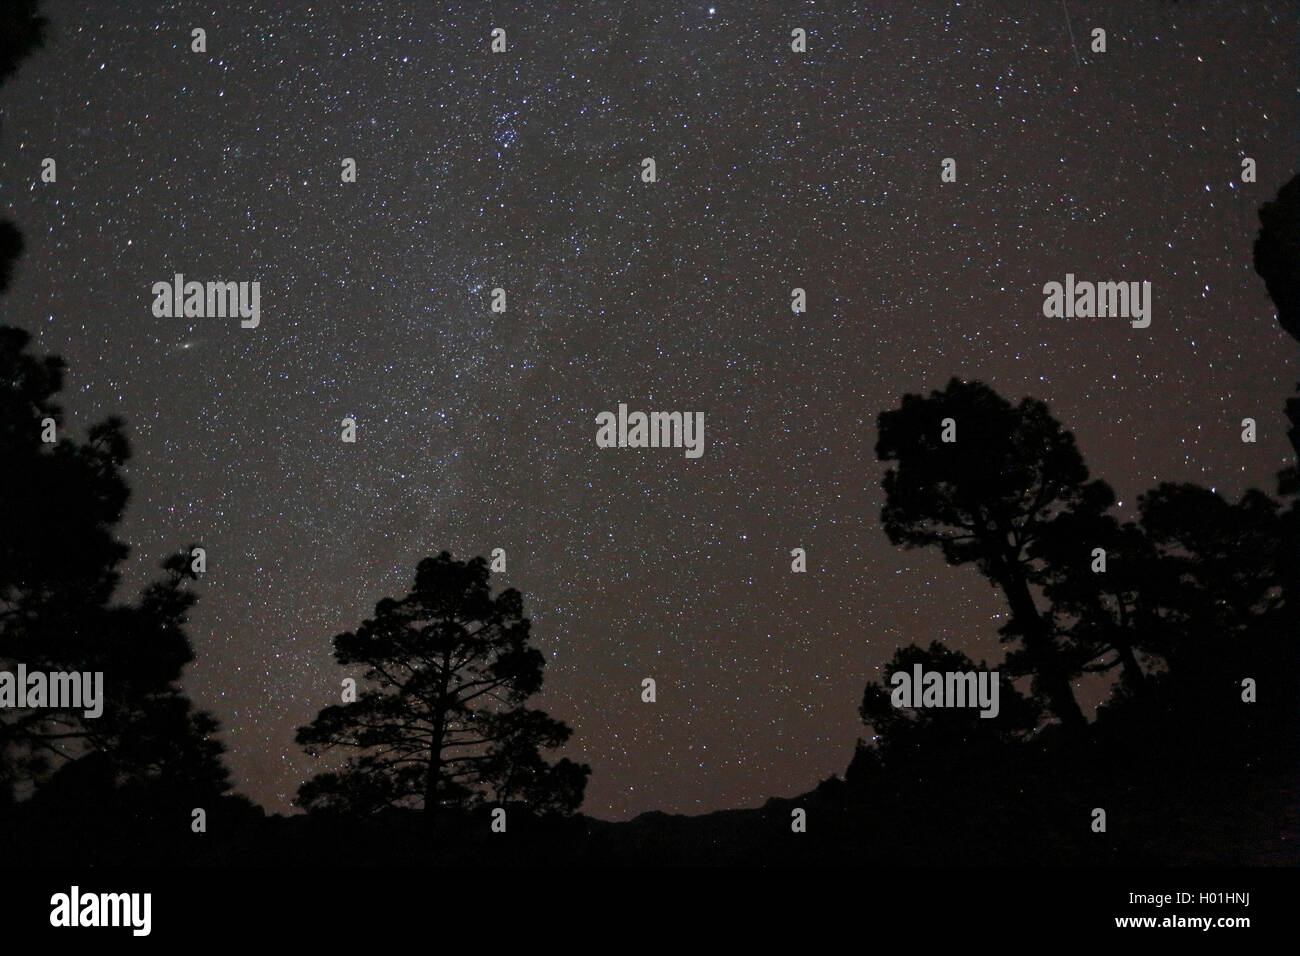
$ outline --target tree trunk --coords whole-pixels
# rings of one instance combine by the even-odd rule
[[[443,743],[446,731],[447,705],[447,693],[450,676],[450,651],[443,653],[443,662],[440,686],[437,701],[426,782],[423,815],[427,827],[432,832],[438,813],[438,806],[442,788],[442,755]]]
[[[1035,666],[1038,685],[1048,700],[1049,706],[1066,731],[1072,734],[1080,732],[1087,724],[1074,696],[1058,650],[1034,601],[1022,568],[1014,557],[1001,556],[999,582],[1009,603],[1014,621],[1019,627],[1025,649]]]
[[[441,761],[439,757],[439,750],[435,750],[430,758],[426,781],[423,815],[426,825],[432,830],[437,814],[441,776]]]
[[[1116,594],[1120,618],[1120,627],[1117,635],[1112,642],[1114,648],[1117,652],[1122,666],[1123,682],[1135,693],[1141,691],[1145,684],[1145,677],[1136,659],[1129,637],[1131,625],[1130,617],[1121,594]]]
[[[1123,670],[1123,679],[1130,689],[1136,692],[1145,686],[1145,677],[1137,661],[1132,648],[1125,640],[1115,641],[1115,648],[1119,655]]]

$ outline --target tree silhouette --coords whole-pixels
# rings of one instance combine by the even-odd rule
[[[1040,562],[1044,596],[1048,599],[1054,627],[1062,638],[1066,655],[1082,673],[1104,673],[1119,667],[1120,681],[1117,691],[1131,695],[1141,694],[1146,685],[1146,673],[1138,657],[1152,654],[1159,621],[1152,590],[1157,579],[1177,573],[1159,562],[1154,548],[1141,527],[1132,521],[1121,525],[1114,517],[1086,509],[1065,511],[1056,516],[1028,551],[1031,557]]]
[[[1300,174],[1283,185],[1275,199],[1263,205],[1258,212],[1261,226],[1253,248],[1254,267],[1264,281],[1269,294],[1277,308],[1279,325],[1300,342]]]
[[[335,657],[340,665],[365,665],[364,679],[377,685],[350,702],[324,708],[310,725],[299,729],[297,740],[313,757],[336,746],[357,750],[343,771],[320,774],[301,787],[298,801],[307,808],[369,813],[385,806],[422,806],[426,820],[432,821],[441,808],[467,808],[486,802],[523,801],[532,811],[570,813],[580,805],[590,768],[564,759],[551,766],[542,759],[539,748],[555,749],[570,737],[570,727],[522,704],[541,688],[544,657],[528,644],[530,621],[522,616],[521,594],[512,588],[491,596],[485,558],[457,561],[446,551],[418,563],[412,591],[403,599],[384,598],[358,630],[334,637]]]
[[[21,60],[43,44],[48,20],[38,15],[38,0],[7,0],[0,15],[0,85],[8,80],[16,71]]]
[[[104,717],[94,722],[86,739],[92,746],[111,755],[119,786],[131,792],[186,794],[188,798],[211,798],[230,789],[228,772],[219,759],[225,748],[213,738],[219,724],[211,714],[197,710],[176,685],[182,668],[195,657],[183,629],[188,611],[198,599],[185,585],[198,577],[190,568],[189,548],[164,560],[165,579],[148,584],[136,605],[110,608],[96,647],[85,648],[84,656],[114,676]]]
[[[1252,488],[1234,505],[1212,490],[1189,484],[1164,483],[1138,497],[1140,519],[1133,533],[1143,544],[1110,564],[1106,573],[1078,582],[1081,589],[1125,590],[1129,601],[1128,621],[1109,620],[1103,627],[1124,627],[1148,662],[1140,694],[1124,683],[1098,711],[1093,740],[1133,773],[1140,767],[1166,774],[1204,775],[1212,765],[1215,774],[1272,768],[1293,771],[1300,712],[1300,648],[1295,639],[1297,615],[1296,509]],[[1152,755],[1150,740],[1162,740],[1160,754]],[[1246,678],[1260,689],[1247,697]],[[1103,582],[1118,571],[1116,582]]]
[[[873,730],[875,747],[887,772],[922,762],[930,766],[950,766],[955,762],[981,765],[989,753],[1025,739],[1037,727],[1041,711],[1037,703],[1021,694],[1004,675],[999,675],[999,713],[993,718],[981,717],[978,708],[927,708],[895,707],[892,700],[893,689],[888,683],[868,682],[859,710],[863,723]],[[914,644],[898,649],[882,670],[887,676],[899,672],[911,674],[917,664],[927,671],[967,673],[991,669],[982,661],[977,665],[965,655],[936,641],[924,649]]]
[[[1279,324],[1294,338],[1300,341],[1300,175],[1296,175],[1283,186],[1274,200],[1262,206],[1259,212],[1261,227],[1253,248],[1254,267],[1263,280],[1276,307]],[[1297,383],[1297,396],[1287,399],[1286,408],[1291,424],[1287,434],[1300,457],[1300,383]]]
[[[1159,609],[1159,628],[1154,631],[1153,645],[1168,663],[1168,674],[1161,691],[1169,708],[1180,712],[1186,724],[1201,726],[1234,749],[1257,750],[1282,733],[1293,737],[1300,691],[1295,627],[1296,613],[1295,511],[1257,490],[1248,491],[1233,505],[1214,492],[1194,485],[1165,483],[1140,497],[1141,522],[1167,570],[1150,590]],[[1246,676],[1264,682],[1270,691],[1266,701],[1247,707],[1241,706],[1239,681]]]
[[[1249,490],[1236,505],[1228,503],[1218,493],[1195,485],[1164,483],[1138,498],[1142,525],[1171,572],[1159,578],[1163,588],[1156,592],[1165,626],[1160,651],[1173,671],[1187,670],[1199,676],[1222,666],[1222,646],[1230,645],[1235,657],[1249,652],[1249,635],[1281,608],[1280,563],[1294,558],[1294,541],[1286,542],[1279,503],[1258,490]]]
[[[33,51],[43,45],[48,19],[37,15],[38,0],[9,0],[0,7],[0,86],[16,72],[20,62]],[[6,290],[12,277],[13,266],[21,254],[23,246],[21,235],[12,222],[0,220],[0,292]]]
[[[112,417],[91,427],[86,443],[62,435],[62,411],[53,399],[62,386],[63,362],[55,357],[30,355],[26,331],[0,326],[0,456],[7,466],[0,472],[0,498],[8,507],[0,549],[0,667],[11,671],[20,662],[30,671],[86,671],[103,673],[103,714],[87,719],[80,710],[6,709],[0,715],[0,789],[12,798],[14,786],[38,784],[63,763],[98,752],[115,785],[176,787],[187,780],[208,797],[228,790],[227,772],[218,759],[223,748],[212,738],[217,722],[207,713],[195,712],[176,684],[182,668],[195,657],[184,629],[185,615],[196,599],[184,586],[192,577],[185,553],[165,561],[166,579],[146,586],[137,604],[113,604],[119,565],[129,550],[113,535],[129,496],[121,471],[130,454],[122,420]],[[51,421],[57,442],[41,440]]]
[[[886,501],[881,518],[891,542],[909,547],[938,545],[950,565],[973,563],[1006,596],[1012,617],[1002,630],[1003,640],[1020,639],[1021,647],[1007,658],[1006,669],[1013,674],[1032,673],[1034,692],[1044,698],[1068,732],[1076,732],[1086,723],[1069,684],[1083,664],[1060,641],[1048,615],[1039,610],[1031,586],[1046,583],[1043,562],[1033,559],[1033,550],[1061,513],[1100,514],[1113,503],[1113,494],[1105,482],[1090,480],[1071,433],[1063,430],[1041,401],[1026,397],[1015,407],[981,382],[966,383],[953,378],[943,391],[933,391],[929,397],[905,394],[900,408],[879,415],[877,458],[898,463],[885,474]],[[957,441],[943,442],[943,420],[954,421]]]
[[[117,790],[155,801],[164,791],[179,799],[209,799],[229,789],[228,775],[219,758],[224,748],[213,738],[218,723],[208,713],[196,711],[175,683],[194,654],[182,626],[196,597],[182,585],[193,576],[182,554],[165,561],[166,579],[147,586],[136,605],[111,604],[128,548],[113,536],[129,496],[121,471],[130,454],[123,420],[114,416],[92,426],[84,443],[67,438],[56,394],[62,389],[64,364],[58,357],[31,355],[27,331],[0,325],[0,501],[6,506],[0,543],[0,670],[23,662],[30,671],[100,671],[104,675],[102,716],[87,719],[79,709],[7,708],[0,712],[0,804],[11,804],[16,792],[61,781],[96,782],[98,797]],[[0,11],[0,83],[12,75],[23,56],[42,44],[47,20],[36,15],[36,0],[15,0]],[[0,223],[0,291],[6,291],[24,246],[20,232],[8,221]],[[42,440],[51,422],[56,442]]]

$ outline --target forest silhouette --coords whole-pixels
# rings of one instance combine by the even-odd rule
[[[1163,483],[1139,496],[1136,519],[1120,522],[1109,484],[1091,476],[1073,437],[1038,398],[1009,401],[981,382],[955,380],[928,395],[910,394],[878,417],[877,457],[887,464],[882,530],[900,548],[938,548],[950,565],[973,564],[1006,601],[1005,659],[989,664],[938,643],[898,648],[882,673],[1000,671],[1001,704],[991,720],[974,708],[898,707],[886,681],[868,683],[860,703],[863,734],[849,767],[806,794],[690,818],[652,812],[618,824],[578,813],[590,767],[543,757],[582,732],[525,705],[541,687],[544,659],[529,643],[529,622],[518,591],[492,593],[487,560],[440,553],[419,563],[409,595],[378,600],[374,617],[334,639],[335,659],[355,689],[298,731],[297,743],[323,765],[299,790],[300,815],[270,815],[232,789],[214,716],[194,707],[178,684],[195,653],[185,627],[202,571],[194,543],[178,549],[132,602],[116,596],[127,547],[114,535],[130,495],[121,471],[130,454],[126,423],[113,417],[89,427],[85,441],[72,438],[56,400],[64,379],[61,359],[31,353],[28,332],[0,328],[0,499],[6,506],[0,553],[0,670],[96,671],[106,675],[102,718],[70,709],[0,708],[0,854],[24,864],[613,864],[1294,864],[1299,716],[1296,465],[1281,471],[1273,494],[1251,489],[1235,502],[1198,485]],[[1253,258],[1287,332],[1300,340],[1300,181],[1297,176],[1263,210]],[[40,42],[44,25],[29,2],[10,4],[0,25],[0,81]],[[1089,721],[1073,691],[1081,675],[1108,675],[1110,695]],[[0,223],[0,294],[24,247],[17,229]],[[1286,406],[1300,455],[1300,385]],[[510,840],[495,838],[496,810],[507,810]],[[203,809],[204,838],[195,840],[195,809]],[[807,832],[791,827],[802,810]]]

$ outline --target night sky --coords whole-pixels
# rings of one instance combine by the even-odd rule
[[[1132,518],[1137,495],[1162,480],[1271,491],[1288,455],[1283,404],[1297,377],[1297,357],[1250,262],[1258,210],[1297,169],[1297,23],[1291,2],[1061,2],[581,3],[582,13],[546,13],[560,4],[207,4],[48,0],[49,38],[0,94],[4,201],[27,243],[0,315],[70,364],[62,401],[74,432],[111,413],[130,425],[127,598],[168,552],[201,541],[210,556],[189,630],[199,659],[185,671],[185,690],[218,716],[239,792],[284,813],[301,781],[324,767],[293,744],[294,730],[340,696],[330,638],[361,623],[381,597],[407,594],[418,559],[445,549],[462,558],[505,548],[509,570],[492,581],[520,589],[548,667],[538,705],[575,728],[565,754],[593,766],[583,811],[614,820],[652,809],[691,814],[804,792],[851,760],[863,687],[899,645],[940,640],[996,667],[1004,600],[972,567],[948,568],[938,551],[893,548],[879,524],[882,466],[874,457],[876,415],[957,376],[1045,400]],[[261,282],[261,326],[244,330],[236,318],[154,318],[150,286],[177,273],[189,279]],[[1044,319],[1042,285],[1076,278],[1153,283],[1152,325],[1135,330],[1125,318]],[[596,448],[596,414],[629,409],[705,412],[705,450]],[[808,574],[790,572],[793,547],[808,549]],[[357,444],[340,442],[341,419],[357,417]],[[790,52],[792,28],[808,30],[808,53]],[[207,54],[190,52],[191,28],[207,30]],[[506,29],[508,52],[490,53],[491,28]],[[791,313],[791,288],[807,289],[808,312]],[[1258,421],[1258,444],[1239,441],[1245,416]],[[57,159],[58,183],[39,182],[45,156]],[[642,678],[658,681],[658,703],[641,703]],[[942,158],[957,159],[958,182],[940,182]],[[1241,182],[1241,157],[1257,160],[1258,182]],[[1092,28],[1106,29],[1108,53],[1090,52]],[[358,161],[357,183],[339,181],[344,157]],[[655,158],[659,182],[641,182],[642,158]],[[507,289],[507,312],[489,311],[495,286]],[[1101,695],[1081,687],[1087,713]]]

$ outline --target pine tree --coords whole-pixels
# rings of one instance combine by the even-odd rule
[[[419,562],[412,591],[401,601],[386,597],[377,604],[374,618],[334,638],[336,661],[343,666],[363,665],[369,687],[352,701],[324,708],[310,725],[299,729],[297,740],[313,757],[337,746],[354,751],[343,771],[318,774],[301,787],[298,802],[309,808],[366,814],[385,806],[420,806],[431,822],[441,808],[468,808],[488,802],[520,801],[534,812],[570,813],[580,805],[590,768],[565,759],[548,765],[539,750],[561,747],[571,735],[570,727],[523,703],[541,688],[544,657],[528,644],[530,621],[522,615],[522,599],[514,588],[492,597],[486,559],[456,561],[445,551]]]

